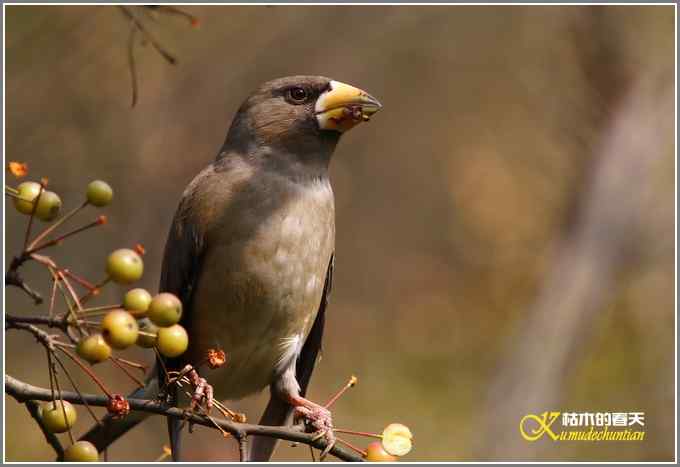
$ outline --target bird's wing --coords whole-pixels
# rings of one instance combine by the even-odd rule
[[[296,378],[300,388],[300,396],[305,396],[318,355],[321,349],[325,318],[325,313],[331,294],[334,265],[334,253],[329,262],[322,297],[316,318],[299,356],[296,363]],[[272,392],[267,406],[260,420],[260,425],[277,426],[289,424],[293,411],[293,407]],[[261,462],[269,460],[276,446],[278,440],[272,437],[254,436],[250,449],[249,460],[253,462]]]
[[[198,230],[197,225],[190,217],[190,205],[192,198],[191,194],[185,192],[180,203],[172,223],[165,248],[159,290],[163,292],[173,293],[180,299],[183,305],[181,324],[190,332],[190,327],[192,296],[199,278],[203,254],[203,235]],[[168,418],[168,430],[173,460],[179,460],[180,448],[181,420],[173,418]],[[184,364],[180,358],[172,359],[165,358],[157,365],[159,373],[159,384],[162,388],[165,380],[164,369],[177,370]],[[177,395],[177,387],[166,388],[170,403],[176,403]]]
[[[198,277],[203,247],[203,240],[202,235],[188,216],[190,197],[184,196],[181,201],[173,220],[165,248],[160,283],[160,291],[173,293],[181,300],[184,308],[183,319],[190,315],[188,308],[191,306],[191,299]]]

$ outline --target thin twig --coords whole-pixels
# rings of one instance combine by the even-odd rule
[[[43,299],[40,293],[32,289],[23,279],[17,270],[10,269],[7,273],[5,277],[5,285],[10,286],[14,286],[19,288],[25,292],[28,296],[32,298],[35,304],[38,305],[42,303]]]
[[[138,94],[138,81],[135,57],[134,55],[135,41],[135,37],[138,30],[138,26],[135,22],[131,21],[131,28],[128,40],[128,59],[131,77],[132,97],[131,107],[135,107],[137,102]]]
[[[171,65],[175,65],[177,61],[175,57],[163,47],[157,39],[146,28],[143,23],[129,7],[119,5],[120,10],[133,22],[134,22],[139,30],[160,55]]]

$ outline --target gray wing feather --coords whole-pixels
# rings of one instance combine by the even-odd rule
[[[183,304],[183,313],[181,323],[190,334],[191,324],[191,311],[192,297],[201,269],[200,265],[202,257],[203,243],[202,235],[198,231],[195,224],[188,219],[189,205],[191,198],[191,192],[184,194],[173,220],[165,247],[159,291],[176,294]],[[170,444],[173,460],[178,461],[180,457],[180,444],[182,421],[175,418],[168,418],[167,423]],[[180,369],[183,365],[182,359],[164,359],[164,366],[169,369]],[[167,388],[168,402],[172,404],[176,403],[177,397],[176,387]],[[165,375],[159,373],[158,377],[161,384],[165,381]],[[159,371],[162,372],[162,365],[157,365]]]

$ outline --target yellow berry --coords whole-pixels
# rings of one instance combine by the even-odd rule
[[[147,290],[140,288],[136,288],[129,291],[124,295],[123,304],[124,309],[132,313],[137,318],[145,316],[150,304],[152,300],[152,296]]]
[[[107,360],[111,355],[112,349],[106,342],[102,334],[94,334],[81,339],[76,347],[77,354],[87,361],[92,364],[98,363]]]
[[[383,430],[382,439],[382,446],[388,454],[396,456],[405,456],[411,449],[413,436],[409,428],[402,424],[396,423],[392,423]]]
[[[155,324],[161,327],[165,327],[173,325],[179,322],[182,314],[182,303],[176,296],[170,293],[160,293],[153,298],[148,308],[147,315]]]
[[[34,202],[41,190],[41,186],[38,182],[27,181],[18,185],[17,190],[17,197],[13,198],[13,202],[16,209],[21,213],[30,215],[33,210]]]
[[[129,284],[138,280],[142,277],[144,267],[142,259],[138,253],[130,249],[117,249],[108,256],[107,263],[106,272],[113,281],[122,284]]]
[[[113,190],[109,184],[100,180],[95,180],[90,183],[87,188],[87,201],[94,206],[101,207],[108,205],[111,201],[113,197]]]
[[[40,414],[43,424],[47,430],[53,433],[61,433],[65,432],[74,425],[77,419],[77,414],[73,405],[66,401],[57,400],[53,402],[52,401],[42,404]]]
[[[54,220],[59,214],[62,204],[60,197],[55,193],[51,191],[43,191],[38,200],[37,207],[36,206],[35,216],[41,220],[47,222]]]
[[[160,353],[166,357],[173,358],[178,356],[185,352],[188,347],[188,336],[184,328],[178,324],[172,326],[159,328],[157,335],[157,341],[156,345]]]
[[[69,462],[97,462],[99,459],[99,454],[95,446],[91,443],[87,441],[77,441],[66,449],[64,452],[64,461]]]
[[[113,310],[106,314],[101,323],[102,335],[108,344],[117,349],[124,349],[134,344],[138,337],[138,324],[134,317],[129,313],[123,310]]]

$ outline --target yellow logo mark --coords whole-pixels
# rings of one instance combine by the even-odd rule
[[[525,416],[521,419],[519,429],[523,438],[528,441],[535,441],[541,438],[546,433],[554,440],[558,440],[558,436],[550,428],[553,423],[558,419],[560,412],[548,412],[546,411],[539,415],[530,414]],[[532,427],[533,423],[528,424],[530,429],[527,433],[526,429],[528,420],[534,422],[538,425]]]

